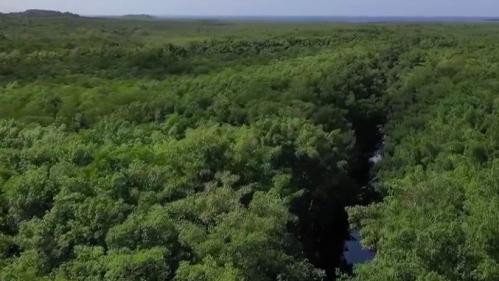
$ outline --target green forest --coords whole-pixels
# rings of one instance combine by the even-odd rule
[[[499,281],[499,27],[497,23],[399,23],[360,24],[197,20],[150,20],[139,18],[85,18],[70,14],[52,15],[0,15],[0,281],[304,281]],[[351,265],[344,260],[344,244],[353,232],[359,233],[364,247],[376,253],[372,261]]]

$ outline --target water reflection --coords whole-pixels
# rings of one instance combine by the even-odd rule
[[[357,232],[353,232],[350,239],[345,242],[344,255],[345,262],[349,265],[353,266],[354,265],[365,262],[370,261],[375,257],[375,252],[371,250],[363,248],[360,241],[360,236]]]

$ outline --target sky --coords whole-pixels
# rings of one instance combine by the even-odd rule
[[[135,14],[168,15],[201,15],[212,16],[216,15],[235,16],[251,15],[262,16],[392,16],[473,16],[495,17],[499,16],[499,0],[0,0],[0,12],[22,11],[28,9],[47,9],[73,12],[84,15],[112,15]]]

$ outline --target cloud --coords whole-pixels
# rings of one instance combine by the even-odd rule
[[[17,10],[13,7],[9,5],[2,3],[0,3],[0,12],[6,13],[7,12],[13,12]]]

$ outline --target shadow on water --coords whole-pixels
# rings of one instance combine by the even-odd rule
[[[327,281],[335,280],[338,271],[351,274],[353,265],[371,260],[374,256],[374,252],[362,249],[359,239],[358,233],[350,233],[348,218],[346,207],[354,205],[364,205],[379,200],[378,196],[371,184],[373,179],[372,170],[375,164],[381,160],[381,151],[383,144],[383,135],[379,119],[359,123],[354,127],[356,134],[356,146],[353,153],[348,174],[341,177],[321,175],[325,182],[319,182],[315,191],[307,193],[294,204],[292,210],[299,218],[299,222],[295,232],[302,244],[305,256],[317,267],[326,271]],[[314,170],[307,167],[309,172]]]

